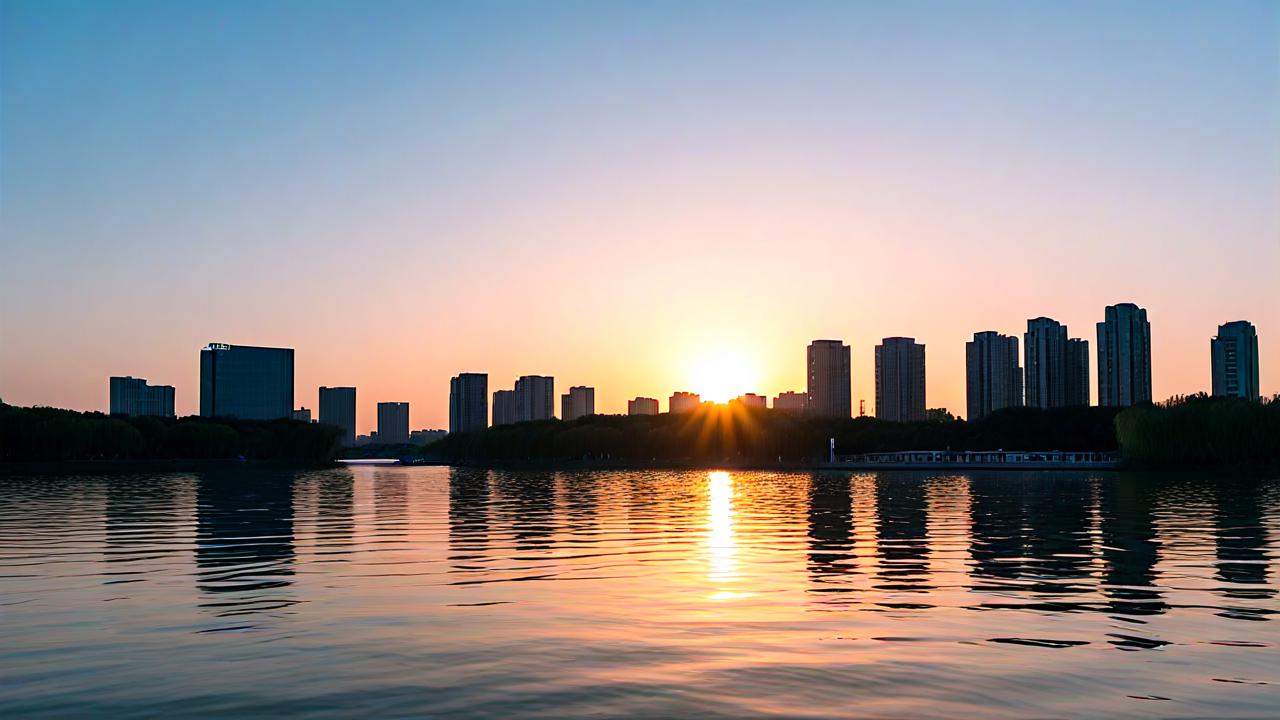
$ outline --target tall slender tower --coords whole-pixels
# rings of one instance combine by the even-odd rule
[[[1218,335],[1211,339],[1212,393],[1216,396],[1232,396],[1257,401],[1260,397],[1258,340],[1255,327],[1249,322],[1240,320],[1218,326]]]
[[[976,332],[973,340],[966,344],[966,388],[968,421],[978,420],[997,410],[1009,407],[1020,407],[1023,403],[1023,372],[1019,362],[1018,341],[1016,337],[1003,335],[993,331]]]
[[[851,414],[851,374],[850,347],[839,340],[815,340],[807,348],[807,413],[815,417],[836,418],[849,418]]]
[[[461,433],[482,431],[488,427],[488,406],[487,373],[461,373],[450,380],[449,433]]]
[[[885,338],[875,349],[876,383],[876,418],[902,422],[924,421],[926,408],[925,377],[925,346],[915,342],[914,338],[900,337]]]
[[[1152,401],[1150,330],[1146,310],[1130,302],[1105,307],[1105,320],[1097,324],[1099,404],[1105,406],[1127,406]]]

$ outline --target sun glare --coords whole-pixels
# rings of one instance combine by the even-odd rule
[[[691,367],[692,391],[698,393],[703,401],[726,402],[745,393],[758,391],[755,385],[758,379],[753,368],[743,355],[727,349],[719,349],[697,357]]]

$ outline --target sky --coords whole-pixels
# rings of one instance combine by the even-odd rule
[[[447,426],[448,378],[461,371],[488,372],[490,389],[510,388],[519,374],[554,374],[558,394],[571,385],[595,386],[597,412],[625,412],[627,398],[698,389],[720,357],[746,393],[805,389],[805,346],[815,338],[841,338],[853,348],[853,404],[874,411],[873,347],[883,336],[913,336],[926,345],[928,405],[964,414],[964,343],[978,330],[1023,334],[1028,317],[1052,316],[1095,347],[1105,305],[1132,301],[1149,310],[1156,398],[1210,389],[1209,340],[1220,323],[1246,318],[1259,328],[1263,394],[1280,393],[1280,7],[1274,2],[540,2],[0,2],[0,398],[12,404],[107,410],[109,376],[128,374],[175,386],[179,415],[198,412],[199,349],[210,342],[295,347],[295,404],[315,409],[318,385],[357,385],[360,432],[374,428],[376,401],[410,401],[412,428]]]

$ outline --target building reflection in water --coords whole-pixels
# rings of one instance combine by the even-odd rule
[[[515,545],[520,549],[533,551],[550,549],[554,545],[555,521],[555,475],[543,472],[526,472],[520,473],[498,472],[495,476],[494,486],[500,499],[495,509],[502,515],[503,523],[512,529]]]
[[[355,510],[354,477],[350,470],[344,469],[317,473],[308,478],[312,483],[315,494],[316,530],[316,547],[319,554],[329,556],[343,556],[353,554],[353,541],[355,530],[354,514]],[[339,559],[346,562],[346,558],[326,558]]]
[[[927,493],[923,477],[914,475],[902,476],[882,476],[876,478],[875,490],[877,515],[876,544],[879,565],[876,572],[878,589],[901,591],[925,591],[931,588],[929,582],[929,561]]]
[[[812,592],[848,593],[854,589],[841,581],[845,575],[858,572],[854,550],[854,510],[850,476],[846,474],[813,473],[810,479],[808,503],[808,571],[813,585]]]
[[[1101,494],[1101,552],[1104,566],[1102,587],[1110,611],[1123,616],[1139,616],[1160,614],[1169,609],[1157,584],[1158,541],[1155,518],[1156,484],[1137,476],[1106,483]]]
[[[409,494],[407,473],[400,469],[379,469],[373,472],[374,517],[377,528],[377,535],[381,542],[388,542],[383,538],[395,538],[407,535],[409,520]]]
[[[122,476],[110,478],[105,484],[104,527],[105,531],[104,558],[109,563],[146,563],[185,551],[187,544],[183,526],[189,522],[189,508],[183,508],[184,499],[189,504],[195,481],[191,476]],[[114,570],[107,574],[117,579],[122,570]]]
[[[465,468],[449,468],[449,560],[455,572],[482,572],[492,529],[489,514],[491,495],[490,489],[491,473],[485,470]]]
[[[208,596],[201,606],[224,616],[266,613],[288,607],[296,602],[287,592],[294,574],[293,474],[237,469],[232,471],[200,473],[197,487],[196,560],[199,589]]]
[[[1270,557],[1268,551],[1268,539],[1265,525],[1263,487],[1257,479],[1239,478],[1218,486],[1214,524],[1216,563],[1215,579],[1221,583],[1220,591],[1225,597],[1237,600],[1268,600],[1276,596],[1276,591],[1268,582]],[[1222,614],[1241,619],[1265,620],[1271,613],[1261,608],[1232,607],[1224,610]]]

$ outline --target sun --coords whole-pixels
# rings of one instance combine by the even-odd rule
[[[720,348],[702,354],[696,357],[690,367],[692,390],[700,395],[702,400],[723,403],[748,392],[756,391],[757,374],[751,363],[741,354],[726,348]]]

